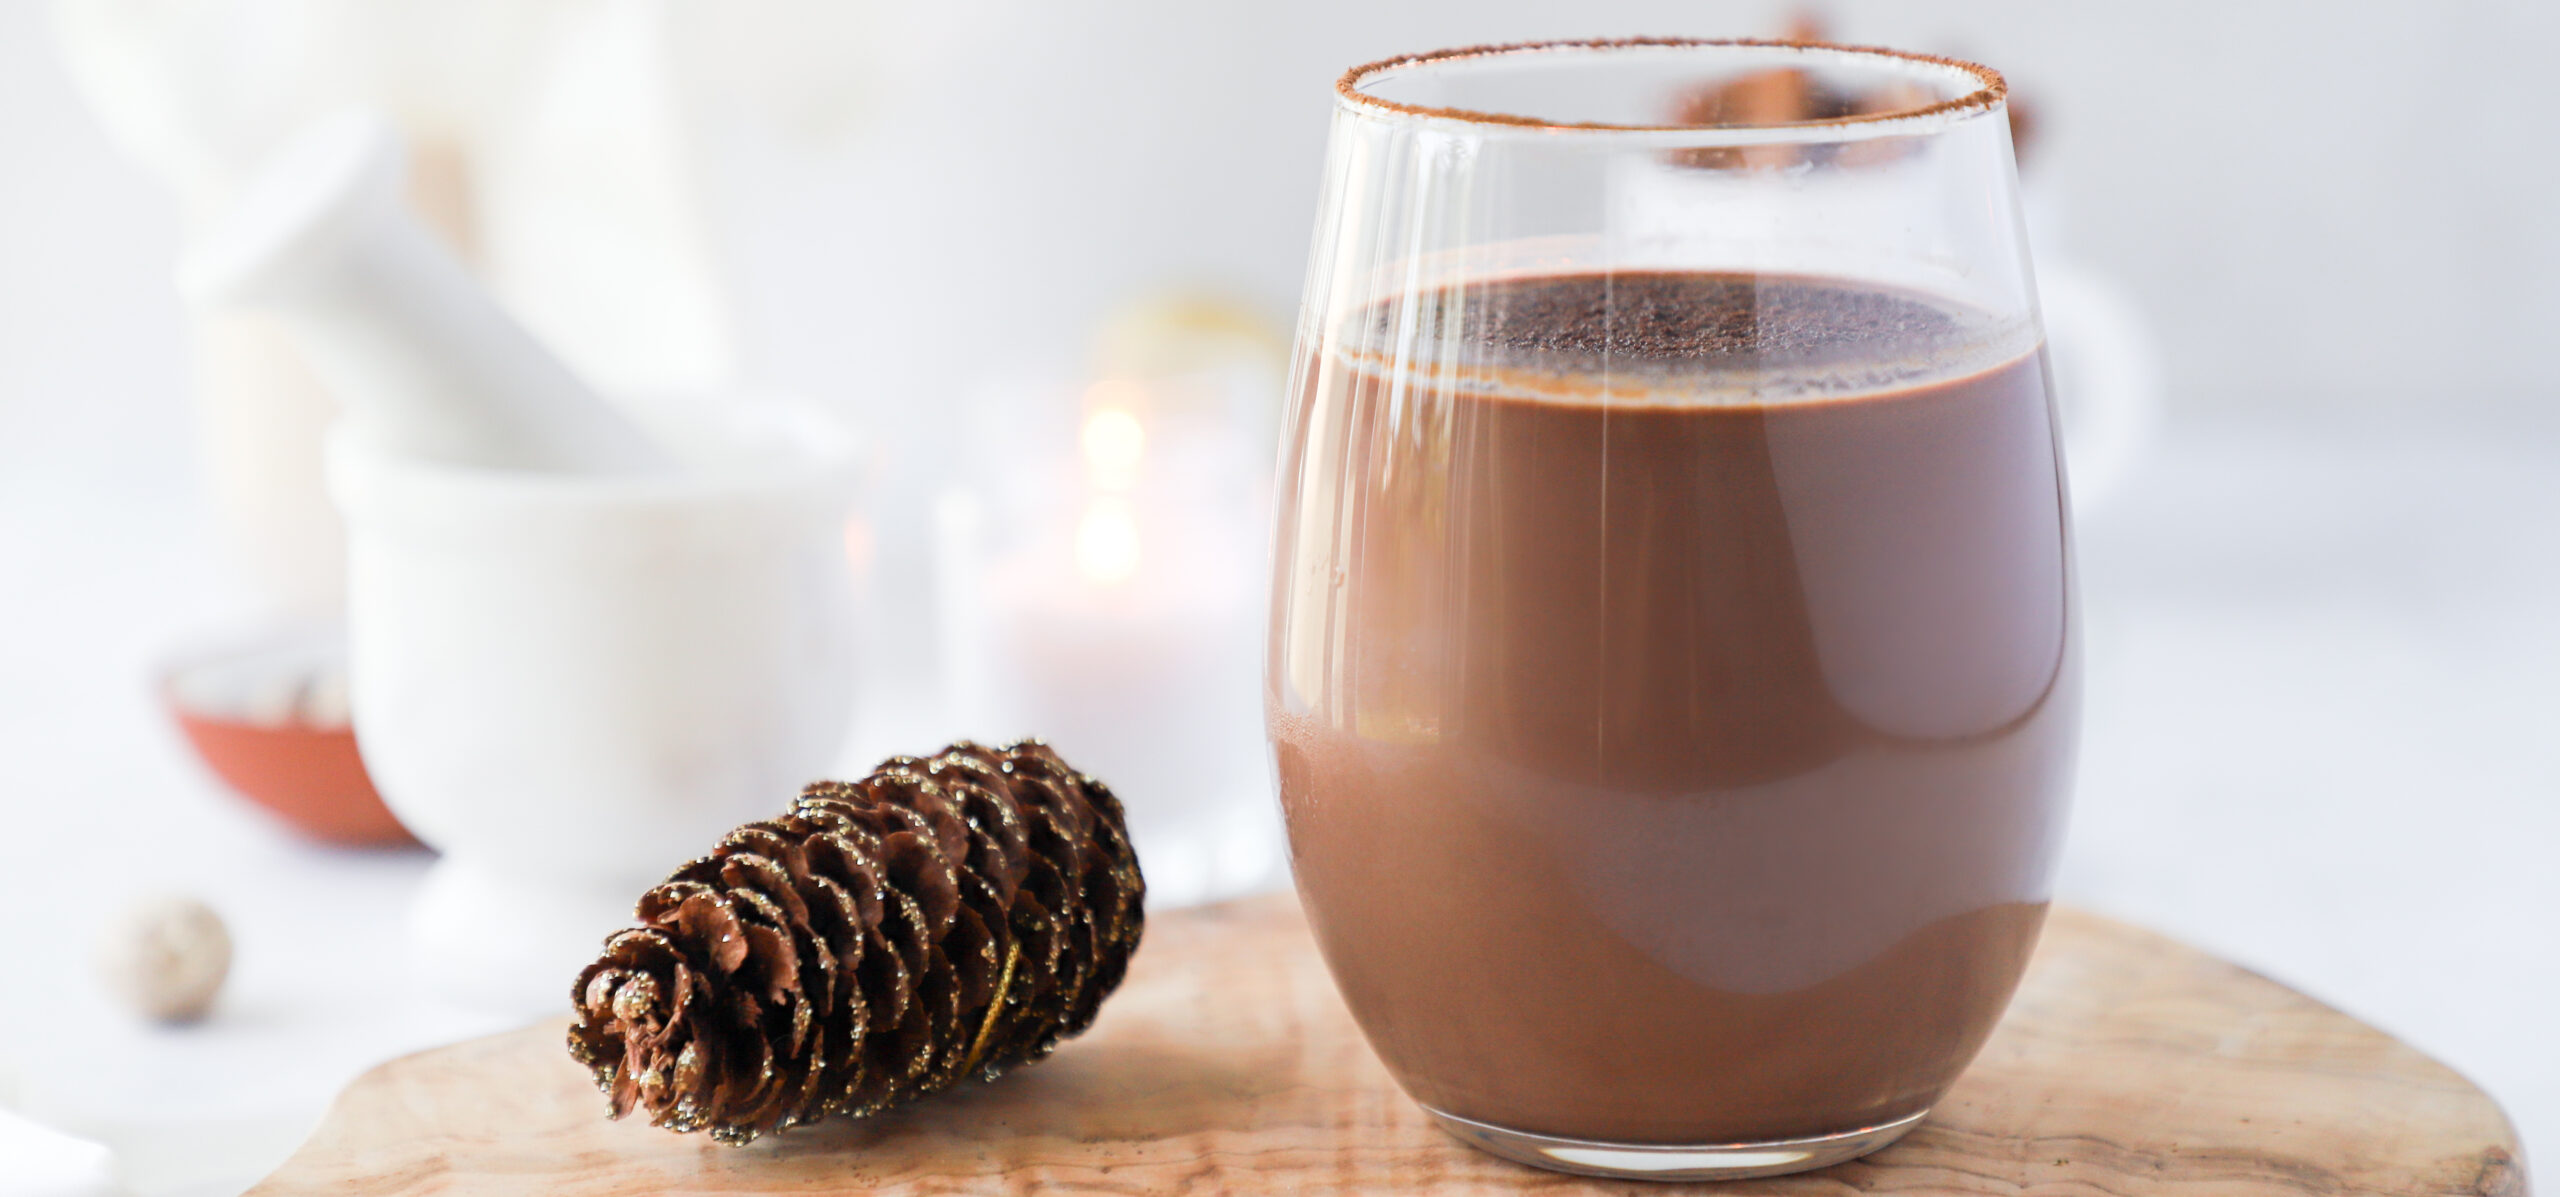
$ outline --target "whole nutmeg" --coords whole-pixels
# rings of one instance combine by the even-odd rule
[[[139,1014],[164,1023],[199,1021],[209,1011],[227,975],[231,959],[231,940],[220,917],[202,902],[182,897],[161,897],[138,903],[109,924],[101,943],[98,961],[103,982]]]

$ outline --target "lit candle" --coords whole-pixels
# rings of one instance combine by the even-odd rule
[[[946,616],[976,628],[960,669],[973,723],[998,736],[1039,734],[1111,785],[1125,803],[1154,901],[1172,906],[1253,888],[1276,879],[1280,851],[1259,722],[1260,527],[1251,435],[1228,421],[1184,418],[1144,385],[1114,380],[1086,390],[1072,464],[1054,461],[1054,478],[996,521],[1017,536],[977,568],[946,572]],[[972,536],[946,534],[946,552],[975,553]]]

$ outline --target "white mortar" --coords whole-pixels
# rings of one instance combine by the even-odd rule
[[[370,771],[390,808],[422,839],[443,852],[413,910],[412,931],[425,981],[452,997],[543,1012],[564,1008],[573,977],[642,892],[738,823],[775,814],[831,761],[850,715],[852,615],[844,533],[854,455],[846,435],[803,409],[729,401],[664,404],[637,413],[693,468],[658,474],[588,476],[492,471],[395,456],[343,433],[330,445],[330,482],[350,528],[349,620],[354,724]]]

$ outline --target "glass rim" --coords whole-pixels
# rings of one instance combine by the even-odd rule
[[[1673,140],[1685,145],[1711,146],[1847,140],[1903,134],[2001,110],[2007,99],[2006,79],[1993,68],[1964,59],[1884,47],[1802,40],[1731,38],[1633,37],[1590,39],[1561,39],[1465,46],[1386,58],[1351,67],[1335,81],[1338,105],[1398,120],[1454,123],[1481,133],[1642,135],[1651,140]],[[1695,125],[1557,121],[1527,115],[1412,104],[1379,96],[1362,89],[1392,72],[1463,61],[1550,54],[1710,48],[1792,52],[1801,57],[1886,65],[1909,74],[1916,68],[1969,77],[1973,86],[1962,94],[1927,104],[1878,112],[1765,124]]]

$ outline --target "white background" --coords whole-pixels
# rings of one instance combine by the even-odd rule
[[[2477,1078],[2505,1103],[2544,1162],[2560,1158],[2560,705],[2560,358],[2560,122],[2545,88],[2560,6],[2519,3],[1840,4],[1843,37],[1958,51],[2001,65],[2046,118],[2038,181],[2055,192],[2072,256],[2129,287],[2156,331],[2169,392],[2162,439],[2082,531],[2090,636],[2090,725],[2065,897],[2176,932],[2379,1023]],[[253,1176],[354,1067],[479,1025],[400,990],[391,928],[422,861],[307,849],[217,791],[189,762],[150,702],[149,662],[182,633],[252,605],[212,543],[193,446],[182,319],[166,279],[180,239],[168,197],[113,153],[56,67],[41,5],[0,0],[0,1064],[25,1106],[116,1139],[152,1126],[166,1157],[133,1178],[145,1189],[188,1186],[188,1151]],[[847,69],[869,81],[802,125],[750,124],[746,106],[715,107],[706,124],[707,188],[752,374],[845,405],[892,438],[940,426],[978,371],[1067,369],[1110,305],[1176,281],[1221,288],[1285,318],[1304,256],[1331,77],[1351,61],[1435,45],[1562,34],[1767,32],[1778,18],[1769,5],[1326,0],[1253,6],[976,0],[878,20]],[[99,918],[153,888],[209,894],[234,922],[241,966],[221,1016],[193,1032],[142,1031],[103,1008],[85,960]]]

